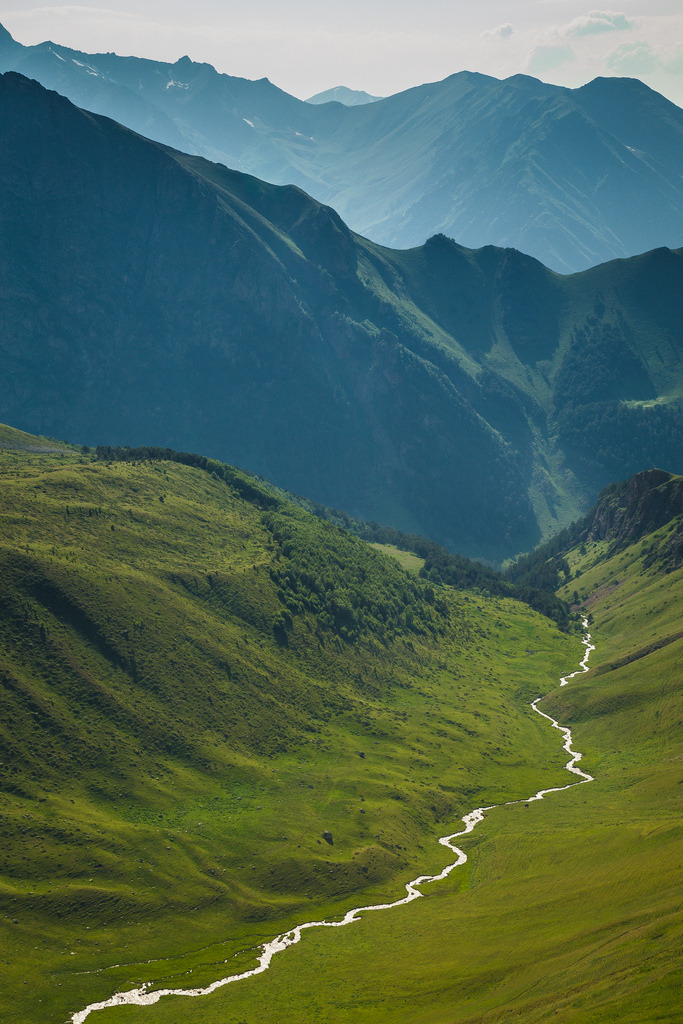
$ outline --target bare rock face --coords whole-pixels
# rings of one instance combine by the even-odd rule
[[[613,485],[602,493],[594,510],[588,536],[590,540],[600,540],[608,538],[616,542],[631,543],[660,527],[683,511],[683,479],[659,469],[653,469],[635,475],[623,483]]]

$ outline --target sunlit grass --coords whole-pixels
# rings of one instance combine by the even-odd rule
[[[527,705],[577,659],[577,641],[517,602],[429,587],[430,597],[395,561],[295,508],[277,523],[292,526],[281,544],[269,526],[272,516],[205,471],[171,463],[105,464],[77,451],[65,454],[0,452],[0,601],[0,667],[5,711],[0,729],[1,756],[0,936],[4,957],[0,1015],[9,1024],[61,1020],[86,1004],[143,981],[194,985],[220,977],[225,960],[249,966],[260,943],[297,922],[341,913],[353,905],[397,898],[409,877],[443,868],[445,851],[435,841],[475,805],[523,795],[563,777],[558,743]],[[314,554],[314,571],[333,583],[353,614],[353,642],[336,632],[334,620],[309,612],[298,543]],[[273,629],[285,607],[292,617],[284,637]],[[360,578],[373,606],[356,606]]]
[[[402,550],[390,544],[385,544],[373,543],[371,546],[379,550],[396,558],[404,569],[417,575],[424,564],[424,559],[411,552]]]
[[[605,546],[571,554],[572,567],[585,570],[569,591],[579,584],[595,622],[592,628],[597,645],[589,673],[554,691],[541,706],[573,729],[575,747],[584,753],[582,764],[596,780],[532,804],[497,808],[462,845],[470,860],[446,882],[425,890],[425,899],[384,914],[370,914],[342,931],[309,931],[300,944],[275,960],[267,975],[233,985],[201,1000],[167,998],[154,1007],[103,1011],[101,1022],[168,1024],[179,1019],[206,1024],[259,1024],[281,1019],[293,1023],[322,1019],[339,1024],[377,1024],[386,1020],[426,1024],[525,1021],[540,1024],[552,1019],[568,1024],[674,1022],[679,1020],[683,924],[680,902],[680,864],[683,847],[679,790],[683,784],[681,681],[681,570],[664,574],[655,564],[671,532],[667,529],[609,558]]]

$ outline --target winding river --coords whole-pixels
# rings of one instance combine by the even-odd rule
[[[306,930],[314,928],[340,928],[360,919],[358,915],[372,911],[389,910],[409,903],[423,896],[419,887],[445,879],[457,867],[465,863],[468,857],[453,841],[470,833],[489,811],[500,805],[490,805],[474,809],[461,819],[465,827],[459,831],[440,838],[439,842],[457,856],[438,875],[422,875],[405,884],[406,896],[393,902],[359,907],[348,911],[340,921],[313,921],[301,924],[262,945],[257,960],[257,966],[250,970],[220,979],[203,988],[176,989],[168,988],[148,991],[152,983],[145,983],[136,989],[118,993],[106,1000],[94,1003],[72,1015],[71,1024],[82,1024],[91,1013],[97,1010],[126,1005],[148,1006],[155,1004],[166,995],[197,997],[208,995],[229,984],[267,972],[274,956],[299,942]],[[563,749],[571,756],[565,768],[579,779],[564,786],[541,790],[529,797],[506,802],[503,807],[540,800],[550,793],[560,792],[594,779],[576,766],[583,754],[572,750],[572,733],[538,708],[540,696],[531,705],[534,711],[546,719],[564,735]],[[583,642],[586,649],[578,670],[560,679],[560,685],[565,686],[575,676],[587,671],[590,654],[595,648],[587,631],[588,623],[584,618],[584,633]]]

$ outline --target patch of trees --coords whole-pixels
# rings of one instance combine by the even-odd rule
[[[436,598],[433,587],[407,574],[400,566],[340,528],[311,519],[295,509],[265,512],[261,520],[277,544],[279,556],[270,569],[283,610],[274,627],[277,639],[283,642],[295,616],[308,612],[316,616],[316,629],[335,633],[345,641],[354,642],[371,633],[384,643],[399,634],[438,634],[445,628],[446,606]]]
[[[529,579],[519,583],[496,569],[447,550],[431,540],[412,534],[404,534],[395,529],[382,527],[375,523],[361,524],[361,536],[373,542],[390,544],[403,550],[413,551],[425,560],[420,575],[431,582],[486,594],[517,599],[555,621],[561,629],[569,629],[570,618],[568,605],[557,597],[554,592],[558,585],[550,574],[533,582]]]
[[[556,419],[562,444],[570,455],[579,463],[585,472],[594,474],[597,478],[629,476],[647,467],[658,465],[672,472],[683,472],[683,408],[670,405],[630,406],[619,402],[566,405]]]
[[[532,587],[554,591],[564,584],[570,576],[570,568],[564,554],[578,543],[584,532],[582,522],[572,524],[530,553],[519,557],[505,572],[505,577],[517,586],[524,587]]]
[[[425,560],[419,575],[429,582],[496,596],[509,597],[522,601],[554,621],[565,631],[570,625],[569,606],[553,593],[562,583],[557,572],[547,571],[543,573],[533,571],[518,580],[491,567],[449,551],[430,539],[414,534],[407,534],[392,527],[385,527],[373,522],[367,523],[355,520],[345,514],[308,503],[311,511],[323,518],[329,518],[368,542],[386,544],[414,553]],[[540,561],[533,566],[540,567]]]
[[[555,381],[554,396],[556,407],[561,410],[568,406],[610,403],[625,399],[646,400],[655,398],[655,392],[643,362],[630,345],[626,327],[621,322],[611,323],[591,316],[584,327],[576,330],[570,347],[563,360]]]

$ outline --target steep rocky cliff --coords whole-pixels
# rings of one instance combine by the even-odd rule
[[[652,469],[635,475],[628,480],[608,487],[601,494],[597,504],[591,514],[588,529],[588,540],[610,540],[620,543],[631,543],[661,527],[673,519],[683,516],[683,478],[658,469]]]

